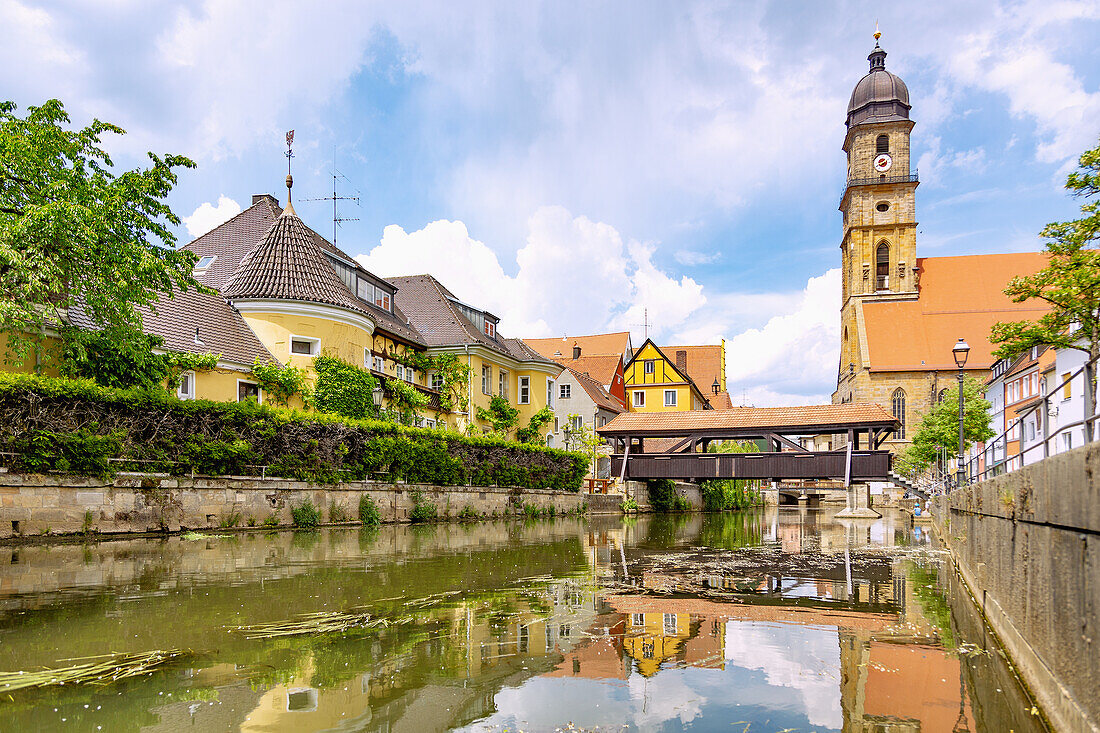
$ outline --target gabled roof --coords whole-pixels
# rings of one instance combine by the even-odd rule
[[[622,357],[616,354],[583,356],[578,359],[573,360],[570,356],[562,357],[551,357],[553,361],[559,364],[579,373],[586,373],[603,385],[610,385],[616,375]],[[529,341],[525,341],[529,346]]]
[[[163,348],[177,352],[220,355],[221,360],[247,366],[257,361],[279,364],[278,360],[267,350],[237,311],[220,296],[189,290],[175,292],[173,298],[164,293],[155,304],[155,311],[145,307],[138,307],[143,319],[143,332],[160,337],[164,340]],[[69,310],[69,316],[74,325],[89,330],[98,328],[78,304]]]
[[[614,355],[622,355],[625,359],[630,347],[630,335],[628,331],[582,336],[568,336],[549,338],[523,339],[531,348],[544,357],[557,359],[558,357],[571,358],[574,345],[580,346],[582,351],[581,356]]]
[[[659,355],[667,364],[671,366],[672,370],[684,378],[684,383],[688,385],[701,398],[705,405],[705,409],[711,409],[712,406],[708,397],[708,393],[703,392],[690,375],[683,372],[677,367],[674,359],[670,359],[664,351],[659,347],[648,337],[645,342],[639,347],[630,360],[624,368],[628,368],[630,364],[635,363],[644,351],[647,344],[652,345]],[[627,386],[632,389],[656,385],[637,384]]]
[[[862,306],[871,372],[903,371],[956,370],[951,351],[958,338],[965,338],[971,347],[966,369],[986,370],[995,362],[989,336],[992,325],[999,321],[1035,320],[1048,310],[1036,301],[1013,303],[1002,291],[1014,275],[1033,273],[1047,265],[1046,254],[1035,252],[928,258],[918,258],[919,298],[905,301],[863,301]]]
[[[693,346],[668,346],[662,347],[662,352],[673,357],[672,365],[676,365],[677,352],[684,351],[686,355],[686,372],[701,390],[710,395],[714,380],[718,379],[721,386],[725,381],[722,367],[723,363],[722,345],[695,345]]]
[[[430,274],[385,278],[397,288],[396,301],[429,346],[436,347],[479,344],[514,360],[559,366],[553,362],[542,357],[519,339],[504,338],[497,332],[495,338],[488,336],[471,322],[455,305],[459,300],[456,296]]]
[[[611,396],[597,380],[586,374],[579,372],[572,368],[566,367],[577,382],[585,391],[597,407],[617,413],[621,413],[625,410],[624,406]]]
[[[236,270],[222,289],[223,296],[231,300],[258,299],[294,300],[325,304],[364,313],[362,302],[351,291],[326,260],[312,233],[295,213],[289,204],[261,240],[242,258]]]

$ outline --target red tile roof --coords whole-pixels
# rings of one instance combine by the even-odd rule
[[[527,344],[538,353],[547,358],[571,358],[574,345],[580,346],[582,351],[581,356],[612,355],[625,355],[630,347],[630,332],[616,332],[614,333],[589,335],[585,336],[568,336],[548,338],[523,339]]]
[[[625,408],[614,398],[604,388],[598,381],[588,375],[567,367],[576,380],[589,396],[597,407],[617,413],[623,412]]]
[[[862,306],[871,371],[915,371],[956,369],[951,351],[958,338],[965,338],[970,346],[967,369],[988,369],[995,361],[989,338],[991,326],[998,321],[1034,320],[1048,310],[1036,301],[1013,303],[1002,291],[1014,275],[1032,273],[1047,265],[1046,255],[1038,252],[929,258],[918,258],[920,292],[919,300],[864,302]]]
[[[569,357],[550,357],[557,363],[579,373],[586,373],[602,385],[610,385],[618,369],[621,357],[617,355],[599,355],[583,356],[575,360]]]
[[[687,374],[709,400],[713,395],[712,384],[716,378],[724,388],[725,376],[722,369],[723,357],[721,345],[695,345],[693,346],[662,346],[661,351],[668,357],[672,359],[672,364],[676,366],[677,352],[685,352]]]
[[[734,407],[724,410],[642,413],[638,412],[622,413],[597,431],[603,435],[622,434],[643,435],[649,433],[686,435],[696,431],[744,431],[754,429],[803,430],[807,433],[827,432],[844,427],[867,427],[895,425],[897,420],[880,405],[873,403],[846,403],[838,404],[790,407]]]

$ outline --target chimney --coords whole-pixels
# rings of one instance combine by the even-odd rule
[[[685,376],[687,376],[687,354],[686,350],[677,350],[675,354],[675,361],[677,370],[681,372]]]
[[[270,194],[252,194],[252,205],[255,205],[265,200],[269,200],[275,207],[279,207],[279,202],[277,198]]]
[[[581,354],[581,347],[574,341],[573,350],[573,359],[575,360],[580,358]]]

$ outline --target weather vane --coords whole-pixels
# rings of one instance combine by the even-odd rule
[[[291,200],[291,190],[293,183],[291,172],[291,160],[293,156],[292,146],[294,138],[294,130],[291,130],[286,133],[286,140],[287,150],[285,154],[288,160],[288,174],[286,180],[286,184],[288,191],[288,204]]]

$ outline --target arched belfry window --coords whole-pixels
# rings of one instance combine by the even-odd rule
[[[889,152],[889,138],[887,134],[882,134],[876,137],[876,154],[887,153]]]
[[[876,249],[876,290],[884,290],[888,289],[889,271],[890,260],[889,245],[885,242],[881,242]]]
[[[894,436],[899,439],[905,439],[906,429],[905,411],[906,405],[906,396],[903,389],[897,388],[893,393],[891,399],[891,413],[900,423],[899,427]]]

